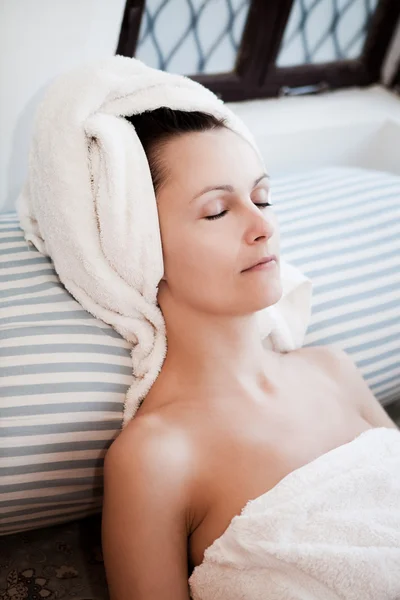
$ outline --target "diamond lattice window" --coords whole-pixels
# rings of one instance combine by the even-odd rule
[[[233,70],[251,0],[146,0],[136,53],[136,57],[153,67],[181,74],[209,74],[221,72],[229,72]]]
[[[376,8],[378,0],[295,0],[290,15],[285,31],[277,61],[277,67],[291,66],[357,59],[362,52],[368,29],[369,22]]]

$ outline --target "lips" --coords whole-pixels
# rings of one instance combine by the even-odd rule
[[[262,264],[275,260],[275,262],[277,262],[277,258],[276,255],[271,255],[261,259],[257,262],[249,266],[248,268],[244,269],[244,271],[248,270],[258,265]]]

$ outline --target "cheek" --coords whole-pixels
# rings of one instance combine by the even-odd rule
[[[223,238],[221,234],[211,234],[202,228],[195,232],[193,227],[186,231],[182,229],[179,235],[171,236],[165,241],[164,258],[166,276],[184,278],[192,286],[194,281],[201,279],[204,285],[205,280],[211,281],[215,279],[220,282],[222,276],[226,280],[227,276],[235,270],[238,249],[232,246],[232,241],[228,244],[227,240]]]

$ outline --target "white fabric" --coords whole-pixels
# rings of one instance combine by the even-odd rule
[[[127,393],[124,414],[124,426],[133,417],[161,369],[166,353],[165,322],[156,301],[158,284],[163,274],[163,259],[156,201],[146,155],[132,124],[122,117],[165,106],[170,108],[190,111],[199,110],[226,118],[228,125],[256,147],[252,136],[242,122],[210,90],[183,76],[170,74],[148,67],[136,59],[115,56],[98,64],[85,66],[61,76],[50,86],[38,110],[30,153],[28,177],[17,203],[18,215],[26,240],[32,242],[40,252],[51,257],[58,275],[65,287],[87,311],[111,326],[133,345],[132,352],[134,382]],[[302,345],[310,316],[311,298],[311,281],[298,270],[281,262],[284,279],[282,301],[267,312],[263,336],[271,335],[271,345],[278,350],[289,351]]]
[[[254,500],[250,500],[239,515],[234,517],[227,529],[205,552],[203,563],[195,568],[189,580],[193,600],[398,600],[400,596],[400,432],[396,429],[380,427],[367,430],[350,442],[332,450],[289,474],[272,489]]]

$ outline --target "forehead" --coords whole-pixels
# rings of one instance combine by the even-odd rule
[[[171,139],[163,148],[161,158],[167,168],[168,176],[166,186],[173,187],[178,187],[188,193],[199,191],[199,186],[229,184],[234,186],[247,185],[261,175],[263,168],[262,162],[251,144],[232,131],[226,128],[221,128],[208,131],[188,133]]]

